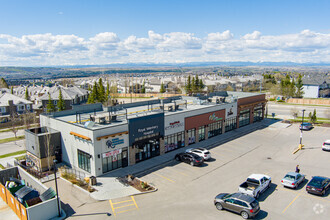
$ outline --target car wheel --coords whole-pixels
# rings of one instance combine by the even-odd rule
[[[216,203],[216,205],[215,205],[218,210],[223,210],[223,205],[222,207],[221,203]]]
[[[249,217],[248,213],[244,211],[243,211],[240,213],[243,219],[248,219]]]
[[[190,163],[191,166],[194,166],[194,162],[192,160]]]
[[[180,161],[180,160],[179,156],[177,156],[174,158],[178,161]]]

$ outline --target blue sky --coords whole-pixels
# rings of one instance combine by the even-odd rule
[[[45,0],[41,1],[25,0],[0,0],[0,61],[0,65],[32,65],[93,64],[136,62],[151,62],[155,63],[170,62],[237,61],[251,61],[255,62],[268,61],[281,62],[285,61],[298,62],[330,62],[329,50],[330,18],[330,1],[322,0],[313,1],[301,0],[222,0],[191,0],[187,1],[123,0],[118,1],[108,0],[81,1],[75,0]]]

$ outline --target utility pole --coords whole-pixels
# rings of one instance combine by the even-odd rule
[[[302,123],[300,129],[301,133],[300,134],[300,142],[299,146],[302,146],[302,140],[303,126],[302,124],[304,123],[304,115],[305,109],[303,109],[302,112]]]

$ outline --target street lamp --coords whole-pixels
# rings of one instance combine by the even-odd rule
[[[300,147],[302,144],[302,134],[303,130],[304,116],[305,109],[303,109],[302,112],[302,123],[300,127],[300,132],[301,130],[300,137]]]
[[[58,217],[62,216],[61,215],[59,200],[58,193],[57,179],[56,176],[56,166],[57,160],[55,160],[57,159],[53,160],[54,166],[54,171],[55,183],[56,191],[57,201],[58,213]]]

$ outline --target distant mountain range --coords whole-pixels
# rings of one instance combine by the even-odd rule
[[[135,63],[115,64],[93,65],[82,65],[60,66],[49,66],[49,67],[72,68],[99,68],[97,67],[104,68],[130,68],[132,67],[137,68],[142,67],[140,68],[151,67],[196,67],[219,66],[238,66],[242,67],[247,66],[274,66],[274,67],[278,66],[282,67],[287,66],[301,66],[305,67],[312,66],[330,66],[330,63],[306,63],[284,62],[190,62],[188,63]]]

